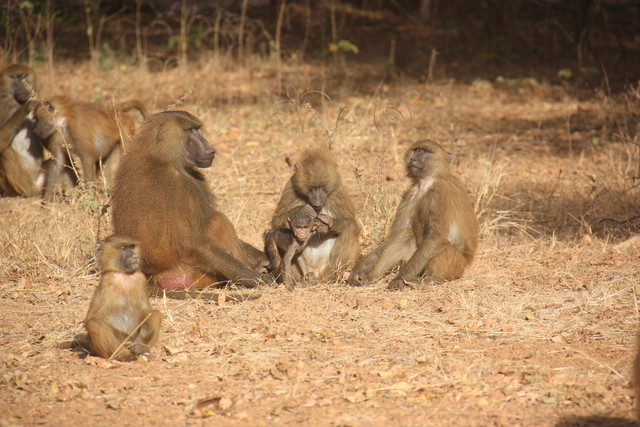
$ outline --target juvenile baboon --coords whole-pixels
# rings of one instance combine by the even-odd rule
[[[460,181],[450,173],[449,166],[450,156],[438,142],[427,140],[415,142],[408,150],[406,156],[406,171],[413,184],[404,194],[397,210],[389,233],[384,243],[357,263],[348,279],[350,284],[359,286],[375,280],[397,265],[402,264],[397,275],[389,284],[389,289],[402,289],[407,281],[413,281],[421,275],[428,275],[436,281],[451,280],[460,277],[464,269],[472,262],[478,242],[479,226],[467,192]]]
[[[219,281],[230,281],[249,287],[256,287],[261,281],[261,276],[247,265],[247,250],[258,254],[265,255],[241,241],[229,219],[216,208],[216,200],[202,174],[196,168],[210,168],[216,151],[200,133],[202,123],[189,113],[181,111],[168,111],[153,115],[144,121],[131,147],[123,157],[117,172],[112,196],[113,232],[129,236],[141,242],[142,271],[151,277],[152,282],[164,289],[201,289]]]
[[[122,361],[135,360],[138,356],[149,353],[149,349],[158,341],[162,316],[159,311],[151,309],[149,301],[146,276],[139,270],[140,260],[140,251],[136,242],[126,237],[113,235],[96,246],[96,256],[102,275],[100,283],[93,295],[85,321],[91,349],[97,355],[104,358],[115,358]]]
[[[48,141],[47,146],[54,160],[49,168],[45,190],[45,194],[48,198],[52,197],[63,173],[71,173],[71,161],[70,155],[79,157],[82,168],[83,178],[87,181],[96,181],[98,168],[102,162],[106,184],[111,185],[112,164],[119,156],[122,144],[127,145],[132,139],[134,131],[134,121],[127,112],[133,109],[138,110],[144,119],[147,115],[146,109],[140,101],[132,100],[109,107],[93,103],[85,103],[76,101],[64,96],[56,96],[37,106],[35,111],[36,127],[35,131],[38,136]]]
[[[287,217],[287,228],[283,228],[267,231],[264,236],[265,246],[265,252],[267,255],[271,269],[277,280],[282,281],[287,287],[291,287],[293,283],[292,266],[293,259],[298,257],[306,247],[310,239],[315,233],[321,222],[319,218],[307,212],[299,211]],[[331,220],[327,218],[327,220],[331,226]]]
[[[31,79],[34,73],[29,67],[19,64],[14,64],[5,68],[0,74],[0,193],[4,196],[35,196],[41,193],[44,181],[43,158],[43,141],[33,134],[34,126],[32,114],[35,107],[35,101],[31,99],[31,94],[27,85],[33,86]]]
[[[309,280],[336,277],[338,272],[353,265],[360,255],[359,238],[361,230],[356,220],[354,206],[343,186],[338,171],[338,167],[329,150],[321,148],[307,150],[303,153],[293,175],[285,186],[271,222],[272,232],[289,227],[288,222],[290,217],[300,211],[311,213],[320,220],[318,227],[295,260],[292,272],[294,280],[302,278]]]

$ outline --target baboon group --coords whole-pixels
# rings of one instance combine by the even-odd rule
[[[79,177],[87,181],[97,181],[100,171],[111,193],[113,235],[97,244],[96,257],[102,276],[85,320],[91,348],[99,356],[130,360],[148,352],[148,348],[157,341],[161,316],[149,306],[148,287],[178,296],[229,283],[249,289],[278,282],[290,289],[300,283],[311,284],[320,280],[340,280],[349,269],[348,283],[359,287],[375,281],[399,265],[388,289],[400,289],[424,275],[440,282],[458,278],[472,261],[478,243],[479,225],[466,189],[449,171],[450,156],[439,143],[429,140],[416,141],[406,153],[406,170],[411,183],[398,208],[385,243],[361,259],[360,238],[362,232],[353,203],[341,181],[338,165],[328,147],[303,150],[282,193],[264,238],[263,251],[241,240],[229,219],[217,208],[216,199],[200,169],[211,167],[216,151],[201,133],[202,121],[185,111],[167,111],[149,115],[144,105],[136,99],[108,107],[58,96],[36,101],[32,69],[17,63],[2,69],[0,117],[0,188],[4,196],[41,196],[52,201],[61,187],[76,185]],[[130,111],[137,110],[142,118],[136,126]]]
[[[227,217],[217,207],[216,199],[200,169],[211,167],[216,151],[201,133],[202,122],[186,111],[167,111],[149,115],[141,101],[132,100],[108,107],[60,96],[36,102],[31,68],[15,63],[0,71],[0,191],[2,196],[41,196],[51,201],[61,188],[77,184],[79,175],[86,181],[97,181],[101,169],[105,184],[111,187],[113,235],[96,244],[96,261],[102,276],[91,300],[85,321],[90,350],[98,356],[126,361],[146,355],[159,338],[161,314],[149,305],[149,288],[177,297],[200,295],[198,291],[230,283],[247,289],[279,282],[289,289],[300,283],[311,284],[320,280],[340,280],[349,269],[347,283],[354,286],[368,285],[398,267],[387,288],[396,291],[425,276],[436,282],[458,279],[473,259],[478,243],[479,225],[468,194],[461,181],[448,170],[451,156],[437,141],[419,140],[406,150],[405,165],[410,184],[403,195],[384,243],[360,258],[361,229],[356,218],[356,209],[341,181],[339,169],[331,151],[325,147],[303,150],[283,191],[265,235],[263,251],[241,240]],[[636,354],[633,377],[636,388],[640,387],[640,352]],[[137,109],[143,121],[136,126],[130,112]],[[45,151],[52,157],[45,161]]]

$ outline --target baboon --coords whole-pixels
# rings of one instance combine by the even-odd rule
[[[152,283],[164,289],[201,289],[219,281],[229,281],[253,288],[262,282],[261,276],[247,265],[247,258],[264,259],[264,254],[239,239],[233,226],[226,216],[216,209],[216,200],[199,168],[211,167],[216,151],[200,133],[201,123],[195,116],[183,111],[166,111],[152,116],[144,121],[131,147],[123,157],[117,170],[112,197],[112,215],[114,232],[131,237],[141,242],[142,271],[151,278]]]
[[[35,196],[41,193],[44,182],[43,157],[43,141],[33,133],[35,123],[32,116],[36,101],[31,99],[31,94],[27,85],[32,86],[33,71],[29,67],[19,64],[12,64],[0,72],[0,194],[7,196]]]
[[[20,64],[11,64],[3,69],[0,73],[0,153],[4,151],[10,144],[13,137],[28,115],[35,107],[35,101],[31,99],[31,94],[26,84],[33,86],[30,79],[33,75],[33,71],[30,67]]]
[[[307,212],[320,219],[316,232],[312,235],[295,261],[292,273],[294,281],[301,278],[308,280],[335,278],[338,272],[353,265],[360,255],[359,238],[361,229],[356,220],[354,205],[343,186],[338,171],[338,167],[329,150],[324,148],[315,148],[303,152],[292,176],[284,188],[271,222],[272,232],[289,227],[289,217],[301,211]]]
[[[158,341],[161,322],[161,313],[150,308],[146,277],[140,270],[140,251],[136,242],[126,237],[114,235],[97,244],[96,256],[102,275],[100,283],[93,295],[85,321],[91,349],[97,355],[104,358],[115,358],[122,361],[134,360],[141,355],[149,353],[149,349]]]
[[[472,262],[478,242],[479,226],[467,192],[460,181],[449,172],[450,155],[439,143],[429,140],[414,142],[406,154],[406,171],[413,184],[404,194],[396,212],[389,234],[382,245],[361,259],[355,266],[348,280],[350,284],[359,286],[375,280],[397,265],[402,264],[398,273],[388,286],[389,289],[402,289],[407,281],[413,281],[421,275],[426,275],[437,281],[451,280],[460,277],[466,267]]]
[[[111,185],[113,162],[117,162],[122,144],[126,145],[133,139],[134,123],[128,111],[136,108],[144,119],[147,115],[146,109],[140,101],[132,100],[109,107],[93,103],[78,102],[65,96],[56,96],[37,106],[35,111],[36,127],[35,131],[38,136],[48,141],[47,146],[54,159],[49,169],[45,191],[47,198],[52,197],[63,173],[71,173],[72,156],[77,156],[80,160],[83,178],[87,181],[96,181],[98,166],[102,163],[106,185]]]
[[[9,145],[0,155],[0,193],[4,196],[24,196],[29,197],[42,195],[46,178],[47,167],[52,161],[44,161],[44,141],[34,133],[35,123],[30,114],[17,130]]]
[[[319,218],[307,212],[300,211],[290,215],[287,219],[287,228],[283,228],[267,231],[264,236],[265,246],[265,252],[267,255],[271,269],[277,280],[282,281],[287,287],[291,287],[293,283],[292,268],[292,262],[295,257],[299,256],[306,247],[310,239],[315,233],[321,222]],[[332,226],[331,218],[326,218],[327,225]]]

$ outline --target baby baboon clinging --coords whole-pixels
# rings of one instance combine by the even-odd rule
[[[389,289],[402,289],[406,281],[413,281],[423,274],[431,277],[436,281],[445,281],[460,277],[464,269],[472,262],[478,242],[479,226],[468,195],[461,182],[450,173],[449,166],[450,156],[438,142],[427,140],[414,143],[406,153],[406,170],[413,184],[404,194],[395,216],[391,229],[383,244],[358,262],[353,269],[349,279],[349,284],[361,286],[375,280],[397,265],[401,264],[398,274],[389,284]]]
[[[285,186],[271,222],[272,232],[289,227],[289,218],[300,211],[311,213],[320,220],[317,228],[295,260],[292,270],[293,279],[324,279],[335,277],[338,272],[353,265],[360,254],[359,239],[361,230],[356,220],[354,206],[343,186],[338,171],[338,167],[329,150],[321,148],[304,151],[293,175]]]
[[[48,141],[47,146],[54,159],[49,169],[45,191],[46,197],[51,198],[63,175],[72,173],[70,154],[79,158],[82,166],[83,178],[88,181],[95,181],[97,177],[97,169],[102,164],[107,186],[111,184],[112,164],[119,156],[122,144],[126,145],[133,139],[134,121],[127,112],[133,109],[138,110],[144,119],[147,114],[146,108],[139,100],[132,100],[109,107],[93,103],[79,102],[64,96],[56,96],[37,106],[34,114],[37,123],[35,131],[38,136]]]
[[[216,151],[200,133],[202,123],[191,114],[181,111],[168,111],[153,115],[144,121],[131,147],[123,158],[117,171],[112,197],[112,213],[114,232],[128,236],[140,241],[142,256],[142,271],[151,277],[152,282],[164,289],[201,289],[220,281],[231,281],[247,287],[254,287],[261,283],[261,276],[247,265],[247,251],[253,259],[264,258],[264,253],[239,240],[233,226],[226,216],[216,209],[216,200],[199,168],[211,167]]]
[[[322,220],[307,212],[299,211],[287,217],[287,226],[289,227],[266,231],[264,236],[265,244],[265,252],[269,260],[270,266],[277,280],[281,281],[288,287],[293,286],[292,263],[302,252],[306,247],[309,241],[316,231]],[[327,217],[327,225],[332,226],[331,220]]]
[[[140,259],[139,249],[135,241],[125,237],[113,235],[96,246],[96,256],[102,275],[100,283],[92,298],[85,322],[91,348],[96,355],[105,358],[113,357],[121,361],[135,360],[138,356],[149,353],[149,348],[158,341],[162,314],[150,308],[147,285],[147,279],[139,269]]]

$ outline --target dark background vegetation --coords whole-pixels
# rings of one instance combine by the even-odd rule
[[[362,0],[358,1],[186,0],[91,1],[87,0],[45,1],[6,0],[3,6],[0,30],[3,40],[1,47],[9,61],[29,61],[63,59],[84,60],[89,58],[107,67],[112,59],[143,63],[151,70],[176,66],[182,61],[193,61],[210,52],[221,57],[234,59],[241,65],[248,60],[271,58],[337,62],[346,58],[352,63],[376,64],[376,74],[414,78],[420,81],[444,77],[466,82],[476,79],[517,78],[530,75],[535,68],[535,78],[554,83],[562,82],[590,88],[600,87],[611,93],[624,90],[640,77],[640,2],[633,0],[477,0]]]

